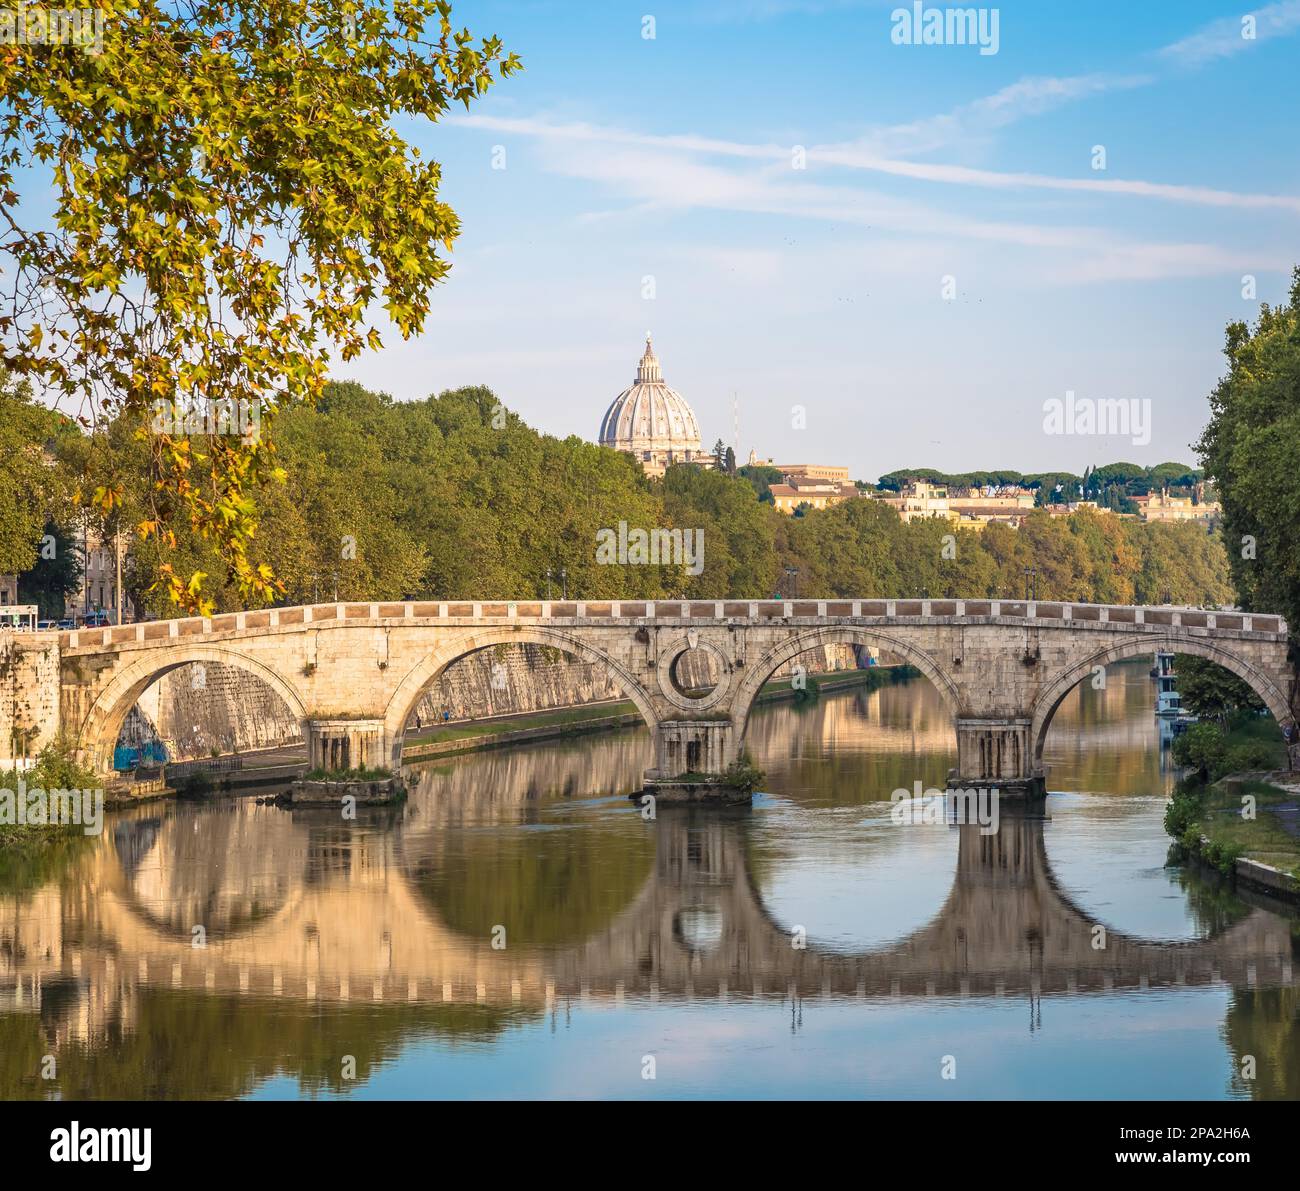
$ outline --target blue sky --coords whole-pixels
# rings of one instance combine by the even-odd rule
[[[1300,164],[1294,114],[1300,110],[1300,0],[1237,9],[1224,0],[1046,2],[1015,0],[982,11],[997,14],[997,53],[969,45],[896,45],[898,0],[458,0],[453,15],[479,34],[498,33],[526,67],[473,107],[436,124],[404,122],[402,133],[444,166],[443,194],[464,221],[448,282],[436,289],[425,335],[407,343],[377,315],[386,346],[334,370],[405,400],[465,384],[488,384],[529,423],[549,433],[595,438],[605,406],[632,380],[646,330],[653,330],[665,377],[696,409],[707,448],[718,438],[782,462],[845,463],[859,479],[899,467],[1057,469],[1111,461],[1190,461],[1222,363],[1223,326],[1286,298],[1291,268],[1300,261]],[[1045,411],[1070,391],[1078,401],[1143,402],[1150,434],[1047,433]]]
[[[415,343],[387,333],[386,348],[338,370],[405,399],[465,383],[488,383],[531,424],[548,432],[594,438],[605,406],[632,378],[645,330],[653,330],[666,379],[695,406],[706,441],[734,439],[732,392],[739,398],[739,454],[845,464],[864,479],[900,466],[1070,468],[1121,458],[1143,463],[1187,458],[1206,416],[1205,398],[1221,371],[1223,326],[1285,296],[1290,269],[1300,258],[1300,165],[1293,117],[1300,108],[1300,0],[1255,8],[1255,39],[1242,37],[1242,10],[1221,2],[1001,3],[997,54],[970,46],[893,44],[892,3],[810,0],[561,3],[486,0],[456,11],[478,33],[496,32],[524,58],[525,73],[498,86],[471,113],[408,132],[445,165],[444,193],[465,222],[449,282],[437,291],[427,333]],[[1044,434],[1044,402],[1072,390],[1081,398],[1150,400],[1150,444],[1124,437]],[[1258,300],[1242,299],[1245,274],[1257,277]],[[794,145],[806,147],[806,169],[792,169]],[[1106,170],[1093,170],[1095,145],[1106,147]],[[806,428],[794,429],[793,406],[806,408]],[[955,300],[942,297],[943,277],[955,278]],[[655,17],[654,39],[642,37],[645,15]]]

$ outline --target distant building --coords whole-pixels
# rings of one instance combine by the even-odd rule
[[[647,334],[646,344],[633,384],[617,396],[608,408],[601,423],[598,442],[602,445],[632,454],[648,476],[662,476],[669,465],[690,462],[705,466],[714,466],[713,456],[703,450],[696,416],[684,398],[664,382],[659,362],[652,348],[651,337]]]
[[[1159,521],[1163,522],[1190,521],[1209,523],[1219,520],[1222,512],[1221,505],[1216,501],[1204,502],[1204,486],[1198,484],[1196,501],[1191,497],[1169,497],[1166,488],[1159,493],[1132,498],[1138,506],[1140,518],[1145,521]]]
[[[908,482],[897,496],[888,496],[880,498],[899,512],[901,519],[907,522],[922,518],[938,517],[963,527],[979,529],[994,521],[1016,529],[1026,513],[1034,507],[1035,500],[1034,491],[1017,487],[996,488],[954,489],[925,480]]]
[[[916,480],[906,483],[898,495],[881,497],[884,502],[897,510],[901,519],[906,522],[923,518],[937,517],[954,522],[960,520],[960,514],[951,509],[947,487],[924,480]]]
[[[856,486],[849,481],[849,468],[831,465],[798,464],[794,465],[776,465],[782,473],[782,482],[769,485],[774,505],[778,511],[792,515],[801,506],[817,509],[827,508],[860,495]]]
[[[0,605],[14,605],[18,603],[18,575],[0,575]]]
[[[104,541],[97,533],[83,529],[77,544],[83,566],[80,590],[67,600],[67,611],[69,615],[85,616],[96,611],[106,612],[115,623],[118,618],[118,607],[121,602],[121,619],[124,623],[135,619],[135,608],[129,597],[124,594],[119,598],[117,587],[117,564],[113,540]],[[124,569],[129,553],[129,546],[124,537],[121,545]]]
[[[775,465],[789,483],[795,479],[806,480],[818,480],[841,484],[849,483],[849,468],[831,465],[798,464],[796,465]]]
[[[802,505],[816,509],[826,508],[860,496],[855,484],[795,476],[788,476],[786,482],[769,485],[774,505],[778,511],[791,514]]]
[[[1094,513],[1111,516],[1131,516],[1126,514],[1118,514],[1108,506],[1102,506],[1093,500],[1079,500],[1070,502],[1052,504],[1045,507],[1050,516],[1055,518],[1062,517],[1067,517],[1080,510],[1088,510]]]

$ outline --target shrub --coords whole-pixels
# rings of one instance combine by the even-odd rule
[[[1226,747],[1223,731],[1217,725],[1209,723],[1198,723],[1189,727],[1187,731],[1174,740],[1171,751],[1174,761],[1181,766],[1194,768],[1202,780],[1206,780],[1213,774],[1217,774],[1224,758]]]
[[[1233,744],[1228,748],[1221,764],[1221,772],[1225,774],[1244,771],[1274,768],[1277,762],[1275,746],[1268,741],[1255,739]]]
[[[213,784],[210,776],[205,770],[192,770],[181,778],[175,787],[178,796],[184,798],[196,798],[205,796],[213,790]]]
[[[1165,830],[1172,837],[1180,839],[1188,832],[1199,816],[1202,806],[1200,795],[1188,789],[1180,789],[1166,807],[1164,819]]]
[[[766,777],[764,771],[754,764],[752,757],[748,750],[742,750],[738,758],[722,775],[722,780],[729,786],[746,793],[753,793]]]

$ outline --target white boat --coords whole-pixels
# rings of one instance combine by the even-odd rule
[[[1173,668],[1174,653],[1160,652],[1156,654],[1155,676],[1157,683],[1157,697],[1155,715],[1162,718],[1177,718],[1183,715],[1180,696],[1175,687],[1176,678]]]

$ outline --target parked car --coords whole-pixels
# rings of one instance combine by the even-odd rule
[[[37,625],[38,631],[48,631],[56,629],[57,626],[55,621],[51,620],[40,620]]]
[[[83,620],[82,625],[87,628],[98,628],[109,627],[114,623],[112,615],[106,610],[99,609],[88,613]]]
[[[72,631],[77,627],[75,619],[71,617],[65,617],[57,622],[57,627],[59,631]]]

